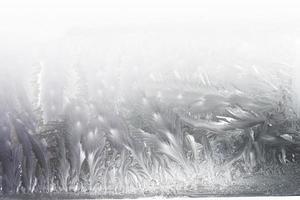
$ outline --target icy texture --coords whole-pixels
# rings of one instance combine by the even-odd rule
[[[207,61],[206,66],[199,66],[197,51],[171,50],[173,43],[156,47],[146,42],[142,48],[138,42],[131,48],[126,47],[133,44],[130,34],[120,48],[115,40],[98,45],[90,41],[75,43],[82,48],[78,54],[76,45],[72,46],[75,39],[67,42],[62,48],[55,48],[58,52],[52,52],[34,66],[33,72],[23,79],[16,73],[8,70],[7,76],[1,76],[0,93],[0,136],[1,190],[2,194],[44,193],[59,194],[77,193],[92,195],[164,195],[168,196],[185,195],[199,195],[206,192],[210,194],[231,194],[244,193],[277,194],[272,178],[286,174],[285,178],[291,179],[290,172],[297,174],[300,136],[298,115],[295,111],[295,100],[292,78],[292,69],[284,64],[277,63],[275,68],[265,65],[260,66],[243,63],[225,67]],[[250,188],[260,181],[261,176],[266,186]],[[287,182],[284,183],[282,192],[286,191]],[[241,189],[236,193],[235,184]],[[199,60],[204,59],[207,55],[202,55]],[[185,46],[180,42],[177,47]],[[191,55],[183,54],[190,51]],[[187,71],[184,66],[190,66]],[[163,51],[167,57],[162,56]]]

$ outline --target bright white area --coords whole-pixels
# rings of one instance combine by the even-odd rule
[[[207,65],[218,60],[227,64],[236,65],[239,59],[246,59],[247,65],[266,65],[262,62],[275,63],[292,67],[294,71],[294,80],[296,91],[300,91],[300,55],[300,1],[293,0],[145,0],[27,0],[0,0],[0,69],[9,69],[23,74],[36,63],[45,61],[45,56],[55,60],[55,53],[69,63],[72,61],[65,58],[64,48],[68,49],[72,45],[79,49],[81,48],[89,54],[95,54],[94,57],[100,57],[101,46],[109,46],[110,50],[109,59],[113,59],[120,54],[129,56],[133,61],[137,54],[144,53],[145,58],[150,59],[151,53],[163,63],[165,58],[177,63],[191,61],[195,58]],[[77,45],[77,38],[67,39],[70,35],[82,34],[81,38],[89,40],[90,45],[84,48]],[[95,29],[98,38],[89,39]],[[95,41],[98,50],[93,49]],[[97,62],[90,58],[89,62]],[[47,53],[40,53],[46,49]],[[66,51],[78,51],[72,49]],[[142,66],[145,68],[154,66]],[[177,62],[177,58],[182,59]],[[206,57],[210,61],[205,61]],[[145,43],[148,47],[144,48]]]
[[[241,23],[276,24],[289,23],[290,28],[295,28],[299,19],[299,1],[285,0],[213,0],[68,0],[4,0],[0,2],[0,32],[1,40],[17,41],[19,42],[25,39],[28,41],[46,41],[62,35],[71,28],[76,27],[124,27],[148,26],[160,24],[163,25],[178,24],[182,23],[194,26],[200,23],[214,23],[217,25],[228,24],[229,28],[236,23]]]

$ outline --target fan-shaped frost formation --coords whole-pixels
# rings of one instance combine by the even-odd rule
[[[210,187],[219,191],[233,184],[248,185],[252,179],[246,179],[251,175],[259,177],[279,177],[288,172],[297,174],[300,145],[300,125],[295,104],[292,77],[290,68],[283,64],[274,64],[250,65],[246,62],[223,67],[210,62],[209,54],[200,56],[196,50],[187,55],[179,50],[173,54],[167,53],[172,47],[161,50],[170,44],[154,48],[148,43],[141,49],[138,44],[130,43],[131,49],[126,42],[122,48],[115,48],[114,43],[107,41],[105,47],[90,42],[88,48],[99,48],[92,51],[77,54],[57,48],[41,62],[34,65],[33,69],[25,79],[20,80],[19,74],[8,70],[6,75],[1,77],[0,92],[0,173],[2,194],[82,192],[83,193],[101,195],[129,194],[144,195],[161,194],[178,195],[188,191],[200,192]],[[275,194],[266,187],[257,191]],[[205,59],[207,67],[200,63]],[[147,69],[139,66],[153,66]],[[124,41],[135,41],[128,38]],[[169,65],[173,67],[162,68]],[[244,188],[242,192],[250,189]]]

